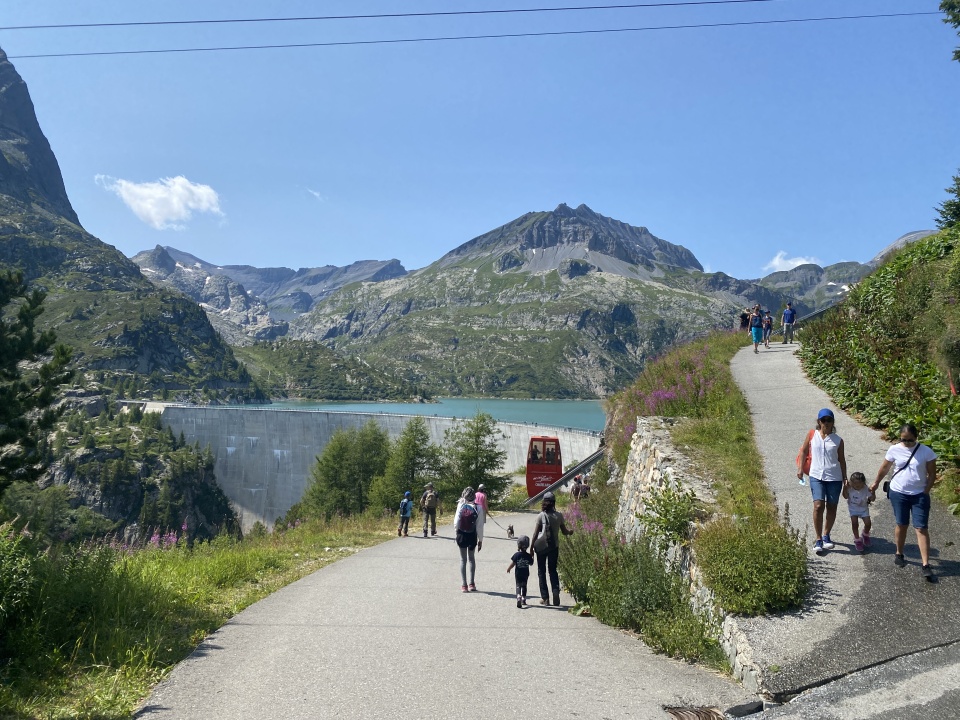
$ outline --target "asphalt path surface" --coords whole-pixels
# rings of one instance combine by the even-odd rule
[[[817,709],[807,699],[803,715],[770,715],[776,717],[842,718],[853,717],[960,717],[960,706],[951,713],[926,714],[925,703],[950,691],[956,699],[955,676],[960,650],[943,650],[960,642],[960,522],[936,502],[930,516],[931,563],[938,580],[931,584],[922,579],[914,531],[909,528],[905,553],[908,565],[900,570],[893,565],[893,519],[889,501],[880,493],[871,508],[874,545],[863,554],[856,551],[845,501],[841,500],[832,536],[836,549],[818,557],[810,550],[810,592],[805,606],[796,612],[739,621],[751,642],[754,657],[765,669],[766,689],[787,696],[843,678],[845,691],[860,698],[860,705],[840,705],[825,688],[816,694],[824,704]],[[767,479],[782,510],[789,505],[791,524],[808,533],[808,548],[813,542],[811,488],[797,484],[795,458],[806,433],[814,426],[819,408],[831,408],[835,412],[837,433],[843,438],[848,472],[861,471],[872,482],[890,444],[879,432],[861,425],[833,405],[827,395],[805,378],[795,353],[797,346],[776,343],[754,355],[752,345],[736,355],[730,368],[748,400]],[[925,667],[923,653],[933,650],[953,669],[941,676],[911,668]],[[858,674],[868,668],[870,681],[879,676],[888,693],[869,693],[857,684]],[[891,699],[892,688],[900,688],[895,704]]]
[[[253,605],[212,635],[155,690],[136,717],[150,720],[185,719],[224,720],[270,718],[442,718],[446,720],[485,718],[668,718],[664,706],[728,707],[752,699],[726,677],[654,654],[635,637],[566,611],[573,602],[563,594],[561,607],[540,607],[534,571],[529,587],[533,606],[517,609],[512,576],[505,572],[516,545],[501,528],[488,520],[483,550],[477,554],[477,593],[460,593],[459,556],[450,526],[434,538],[404,537],[364,550],[324,568]],[[497,523],[531,536],[536,514],[496,516]]]

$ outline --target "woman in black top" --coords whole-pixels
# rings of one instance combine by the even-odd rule
[[[566,527],[563,515],[555,510],[555,495],[551,492],[547,492],[543,497],[541,506],[542,511],[538,518],[533,535],[532,546],[536,554],[541,601],[541,605],[549,605],[547,579],[548,570],[553,593],[553,606],[560,606],[560,584],[557,566],[559,551],[559,534],[572,535],[574,531]],[[538,547],[538,537],[541,541]],[[541,534],[546,537],[540,539]]]

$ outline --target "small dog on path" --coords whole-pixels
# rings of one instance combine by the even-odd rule
[[[512,539],[515,537],[513,525],[508,525],[507,530],[507,534],[508,538]]]

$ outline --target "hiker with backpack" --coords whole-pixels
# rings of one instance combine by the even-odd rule
[[[399,536],[407,537],[408,533],[409,522],[412,512],[412,506],[411,491],[406,491],[399,507],[399,523],[397,532]]]
[[[563,515],[556,510],[554,492],[546,492],[542,498],[541,511],[537,519],[533,535],[532,546],[536,554],[541,601],[541,605],[549,605],[547,578],[548,571],[553,594],[553,606],[560,606],[560,583],[557,568],[559,552],[559,535],[573,535],[573,530],[566,527]]]
[[[475,551],[479,552],[482,548],[485,514],[482,507],[476,504],[476,495],[472,487],[467,487],[463,493],[454,518],[454,526],[456,533],[456,541],[460,554],[461,591],[465,593],[476,591],[475,578]],[[469,584],[467,573],[467,565],[469,565]]]
[[[421,497],[419,505],[420,510],[423,517],[423,537],[427,537],[429,521],[431,535],[435,537],[437,533],[436,526],[436,520],[438,504],[438,495],[432,482],[428,482]]]

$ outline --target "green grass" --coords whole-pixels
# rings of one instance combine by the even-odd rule
[[[312,522],[239,541],[223,536],[191,548],[181,545],[132,551],[102,545],[40,553],[25,539],[0,526],[0,568],[20,568],[20,573],[4,572],[0,590],[0,718],[129,718],[138,704],[173,665],[188,655],[202,639],[239,611],[281,587],[360,548],[393,538],[393,519],[355,517],[323,523]]]

